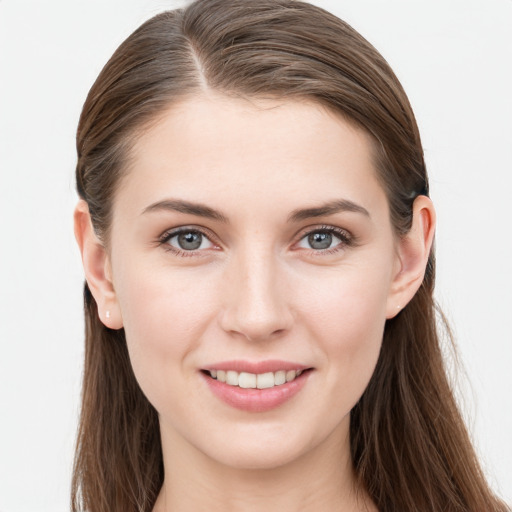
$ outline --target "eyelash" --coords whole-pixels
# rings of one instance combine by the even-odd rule
[[[324,256],[334,254],[347,248],[355,245],[355,237],[345,230],[334,226],[324,225],[316,227],[309,228],[301,233],[299,240],[297,243],[303,240],[307,237],[315,233],[327,233],[336,236],[341,242],[333,247],[321,250],[317,249],[309,248],[310,253],[316,256]]]
[[[309,248],[309,251],[316,256],[320,256],[333,254],[348,247],[355,245],[356,240],[348,231],[334,226],[322,225],[323,226],[314,227],[302,232],[298,241],[295,245],[309,236],[315,233],[327,233],[335,235],[340,241],[340,243],[331,248],[321,250]],[[166,251],[171,252],[175,255],[180,257],[203,256],[204,250],[182,250],[172,246],[168,243],[171,239],[184,233],[199,233],[216,246],[213,235],[203,229],[195,227],[185,227],[187,226],[167,231],[160,236],[158,240],[158,245],[162,246]]]
[[[216,246],[216,243],[212,234],[201,228],[184,226],[182,227],[167,231],[160,236],[158,240],[158,245],[162,246],[164,250],[170,252],[179,257],[204,256],[204,250],[183,250],[172,246],[168,243],[171,239],[184,233],[198,233],[205,237],[209,241]]]

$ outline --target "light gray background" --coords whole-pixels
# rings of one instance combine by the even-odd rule
[[[145,19],[180,2],[149,0],[50,0],[44,1],[0,0],[0,485],[0,512],[56,512],[69,510],[69,484],[78,411],[83,350],[83,325],[81,305],[82,268],[72,234],[72,212],[76,199],[73,180],[75,160],[74,135],[82,103],[98,72],[119,43]],[[512,146],[512,0],[326,0],[315,2],[350,22],[381,51],[399,76],[413,104],[422,133],[432,189],[439,216],[437,236],[438,272],[437,296],[454,327],[462,360],[471,384],[459,378],[464,411],[486,471],[495,490],[512,502],[512,271],[511,214],[510,210]]]

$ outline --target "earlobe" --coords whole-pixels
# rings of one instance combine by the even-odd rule
[[[123,327],[121,314],[112,280],[112,275],[109,256],[104,246],[98,238],[92,226],[88,205],[84,200],[79,200],[74,212],[74,232],[81,254],[86,279],[90,290],[98,306],[98,312],[100,319],[104,325],[112,329],[119,329]]]
[[[411,228],[408,233],[401,238],[398,244],[398,269],[392,281],[387,307],[387,318],[389,319],[397,315],[413,297],[422,284],[433,242],[435,230],[436,216],[432,201],[427,196],[418,196],[415,200],[413,206],[413,219]]]

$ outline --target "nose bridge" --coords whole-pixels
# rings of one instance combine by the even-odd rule
[[[226,301],[224,315],[223,328],[228,331],[238,333],[251,340],[261,340],[289,328],[291,319],[285,288],[283,284],[283,276],[279,269],[279,262],[271,247],[261,243],[258,248],[253,245],[240,250],[230,263],[228,271],[229,291]]]

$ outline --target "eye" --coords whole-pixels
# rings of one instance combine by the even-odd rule
[[[328,252],[335,251],[351,244],[351,237],[346,231],[333,227],[323,227],[318,229],[311,231],[301,238],[297,245],[298,248],[308,249],[320,252]]]
[[[179,229],[168,232],[161,238],[160,243],[168,246],[168,249],[179,253],[182,252],[190,252],[213,248],[216,247],[206,235],[200,231],[195,229]]]

